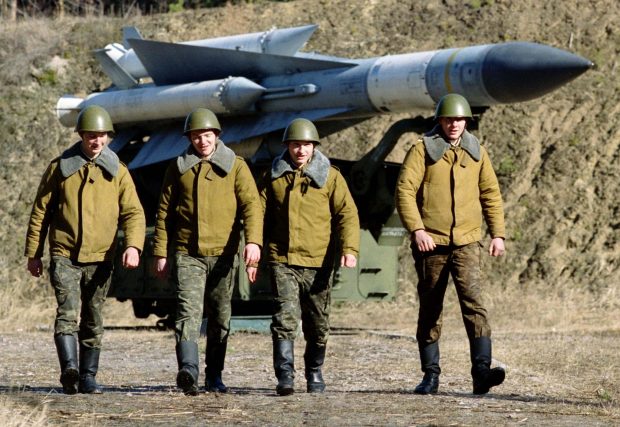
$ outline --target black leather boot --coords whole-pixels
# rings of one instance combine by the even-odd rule
[[[276,393],[281,396],[289,395],[294,393],[294,378],[295,374],[294,369],[294,341],[288,340],[275,340],[273,343],[273,356],[274,368],[278,383],[276,389]]]
[[[505,378],[505,373],[504,369],[500,367],[490,368],[492,357],[492,350],[491,339],[487,337],[474,338],[470,343],[470,351],[472,364],[471,373],[473,381],[473,393],[478,395],[488,393],[490,388],[501,384]]]
[[[103,392],[102,388],[98,385],[95,378],[98,371],[98,368],[100,352],[100,348],[90,348],[80,345],[79,364],[79,381],[78,390],[80,393],[91,394],[100,394]]]
[[[215,344],[210,344],[207,340],[206,359],[206,367],[205,372],[206,376],[205,385],[207,392],[213,392],[226,393],[228,390],[222,379],[222,375],[227,347],[227,343],[226,341]]]
[[[307,342],[304,355],[305,367],[305,375],[307,382],[307,393],[323,393],[325,389],[325,384],[322,375],[321,368],[324,362],[326,350],[326,346],[320,346],[314,343]]]
[[[438,341],[430,344],[419,344],[419,348],[422,370],[424,373],[423,381],[414,389],[414,393],[424,395],[437,393],[439,385],[439,376],[441,372],[439,364],[440,355]]]
[[[177,386],[187,395],[196,396],[198,393],[198,377],[199,373],[198,362],[199,359],[198,344],[192,341],[180,341],[176,346],[176,353],[179,370],[176,378]]]
[[[56,335],[54,338],[55,343],[60,364],[61,372],[60,381],[62,385],[64,393],[72,395],[78,392],[79,371],[78,364],[78,360],[77,341],[74,335]]]

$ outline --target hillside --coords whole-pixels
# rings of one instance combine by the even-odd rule
[[[86,94],[109,85],[90,52],[120,38],[122,25],[137,25],[144,37],[167,41],[181,41],[314,23],[320,26],[304,50],[346,57],[366,57],[515,40],[533,41],[572,51],[597,63],[595,68],[560,90],[538,100],[520,104],[494,107],[485,113],[477,133],[490,152],[502,185],[507,217],[507,258],[485,262],[484,270],[492,285],[489,292],[497,305],[502,294],[520,299],[525,293],[542,305],[559,297],[594,308],[620,309],[620,201],[620,79],[618,75],[618,51],[620,47],[620,6],[614,0],[571,1],[460,1],[452,0],[424,2],[389,0],[320,1],[298,0],[285,3],[260,1],[248,4],[149,17],[71,19],[60,21],[30,21],[0,28],[0,186],[0,244],[4,249],[0,257],[0,296],[13,302],[0,308],[0,317],[8,322],[20,307],[31,306],[39,313],[50,308],[38,288],[46,282],[29,279],[22,254],[27,219],[38,181],[49,161],[76,139],[71,130],[60,127],[53,109],[58,98],[65,93]],[[328,154],[348,159],[370,150],[392,122],[406,115],[379,117],[329,138],[324,145]],[[389,160],[401,161],[414,136],[403,138]],[[403,250],[402,284],[415,280],[407,253]]]

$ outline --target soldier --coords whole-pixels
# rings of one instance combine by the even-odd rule
[[[119,223],[125,234],[122,265],[131,269],[138,267],[145,236],[145,217],[131,177],[126,167],[107,146],[113,127],[110,117],[102,107],[91,105],[80,112],[75,130],[82,139],[53,160],[42,177],[30,217],[24,255],[28,257],[27,268],[34,277],[40,277],[43,269],[42,258],[45,238],[49,228],[50,276],[58,304],[54,331],[54,337],[61,368],[60,380],[65,394],[86,393],[102,393],[101,387],[96,382],[103,331],[102,309],[110,284],[116,240],[116,233]],[[76,333],[79,341],[79,368],[78,363]]]
[[[275,305],[271,328],[273,343],[273,362],[278,383],[276,389],[277,395],[288,395],[294,392],[294,340],[298,333],[298,324],[301,319],[306,345],[304,357],[308,393],[322,393],[325,388],[321,370],[324,361],[329,329],[329,320],[332,274],[334,266],[333,247],[330,243],[334,233],[338,235],[339,248],[342,254],[340,264],[345,267],[355,267],[359,250],[359,221],[355,204],[342,175],[316,147],[319,143],[318,133],[313,123],[305,119],[294,119],[286,129],[282,140],[288,148],[273,161],[270,176],[261,192],[261,198],[266,209],[265,228]]]
[[[239,219],[243,220],[246,244],[243,253],[247,273],[251,283],[255,280],[262,242],[262,213],[255,181],[246,163],[218,139],[221,129],[218,119],[211,110],[200,108],[187,115],[183,132],[191,142],[189,148],[168,167],[161,192],[154,242],[154,254],[157,258],[156,272],[161,278],[166,276],[169,264],[167,257],[168,245],[174,253],[175,261],[174,273],[177,284],[176,351],[179,368],[176,382],[186,395],[198,394],[198,341],[204,306],[207,317],[206,378],[206,391],[226,393],[227,389],[221,378],[230,328],[233,264],[239,245],[241,227]]]
[[[417,331],[423,379],[415,389],[415,393],[422,394],[436,393],[439,385],[439,339],[441,334],[443,301],[450,274],[454,281],[470,346],[474,394],[486,394],[490,388],[503,382],[506,373],[499,367],[491,369],[491,330],[482,301],[482,285],[480,275],[480,262],[482,214],[486,220],[492,238],[489,250],[491,256],[502,256],[505,251],[504,240],[505,234],[503,205],[498,182],[487,152],[475,136],[466,131],[467,119],[472,117],[470,106],[465,98],[457,94],[448,94],[439,101],[435,115],[438,125],[415,144],[407,154],[397,184],[396,204],[403,224],[411,234],[412,251],[418,276],[419,315]]]

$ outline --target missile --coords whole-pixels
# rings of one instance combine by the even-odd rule
[[[339,70],[337,74],[333,70],[329,70],[281,76],[271,76],[261,80],[261,84],[268,89],[264,98],[259,101],[261,111],[281,111],[291,107],[290,102],[270,98],[268,94],[271,87],[300,85],[315,83],[320,89],[314,97],[305,101],[304,108],[311,109],[328,108],[338,104],[347,105],[353,116],[377,113],[393,113],[432,108],[441,97],[448,93],[459,93],[466,97],[473,107],[486,107],[498,104],[522,102],[538,98],[569,82],[590,68],[593,64],[584,58],[550,46],[526,42],[510,42],[381,57],[360,62],[356,67]]]
[[[66,126],[73,126],[77,121],[77,112],[90,105],[99,105],[108,111],[113,122],[117,125],[149,121],[177,119],[185,118],[190,112],[199,107],[207,108],[218,114],[231,114],[237,112],[250,110],[255,103],[265,90],[263,87],[243,77],[230,77],[225,79],[177,85],[159,86],[150,86],[134,89],[109,91],[91,94],[85,99],[74,97],[61,98],[57,109],[60,122]]]
[[[273,28],[267,31],[208,39],[198,40],[178,43],[194,46],[215,47],[219,48],[281,55],[286,56],[293,56],[307,41],[316,29],[317,25],[307,25],[303,26],[279,29]],[[123,31],[124,35],[124,44],[112,43],[107,45],[102,49],[96,51],[95,55],[100,62],[104,71],[116,85],[131,87],[136,85],[139,79],[148,77],[148,73],[132,48],[128,48],[130,39],[141,39],[142,37],[135,27],[125,27]],[[128,84],[117,78],[119,72],[130,83]]]
[[[90,95],[85,99],[66,96],[59,99],[56,111],[63,126],[74,126],[78,112],[87,105],[96,103],[107,109],[120,132],[114,145],[120,148],[128,138],[121,130],[139,126],[142,130],[152,128],[151,138],[129,165],[134,168],[169,159],[179,154],[186,143],[181,136],[182,118],[197,105],[210,108],[223,119],[223,132],[220,136],[225,143],[231,144],[262,137],[285,128],[292,119],[302,117],[315,121],[322,137],[375,116],[433,108],[439,99],[447,93],[460,93],[468,99],[472,107],[487,107],[499,104],[523,102],[541,97],[573,80],[593,66],[589,60],[569,52],[546,45],[528,42],[509,42],[394,55],[365,59],[349,59],[299,52],[293,55],[286,55],[192,44],[169,43],[129,37],[128,43],[154,83],[132,87],[115,87],[107,91]],[[170,121],[168,127],[163,126],[156,121]]]

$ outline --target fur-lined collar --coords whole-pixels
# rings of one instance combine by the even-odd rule
[[[216,142],[215,150],[208,161],[219,168],[227,174],[232,170],[236,156],[233,150],[227,147],[219,138]],[[193,145],[190,145],[184,154],[183,154],[177,158],[177,165],[180,173],[184,174],[202,160],[197,153]]]
[[[83,153],[80,146],[81,142],[78,142],[63,152],[60,158],[60,170],[63,177],[68,178],[90,161]],[[117,176],[120,162],[117,155],[105,145],[101,153],[92,161],[97,165],[109,173],[113,177]]]
[[[423,137],[424,144],[427,152],[433,163],[437,162],[450,147],[450,143],[446,141],[441,131],[441,127],[437,125]],[[465,130],[461,137],[460,147],[464,149],[475,161],[480,161],[481,156],[480,144],[477,138],[466,130]]]
[[[320,189],[326,184],[330,166],[330,162],[327,157],[315,148],[312,159],[306,164],[303,170],[304,175],[308,176]],[[284,150],[284,152],[279,156],[275,158],[272,164],[271,178],[275,179],[287,172],[294,172],[294,167],[291,159],[288,150]]]

